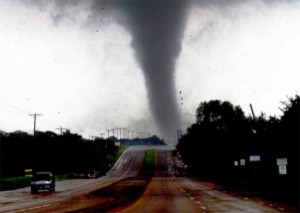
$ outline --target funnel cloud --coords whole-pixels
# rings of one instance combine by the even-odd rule
[[[130,33],[132,37],[132,46],[135,52],[136,58],[142,69],[144,74],[146,85],[150,109],[158,127],[164,136],[173,135],[180,126],[181,121],[178,103],[176,99],[175,78],[175,63],[181,50],[181,42],[187,18],[187,1],[176,1],[172,2],[164,1],[135,1],[129,2],[119,2],[116,7],[120,13],[120,19],[118,20]]]
[[[187,19],[189,1],[144,1],[94,1],[93,7],[92,21],[106,19],[110,17],[126,29],[132,37],[131,45],[134,50],[136,59],[143,71],[146,85],[149,106],[157,126],[163,137],[167,137],[176,134],[177,129],[181,128],[181,115],[176,95],[175,80],[175,64],[181,50],[181,43]]]

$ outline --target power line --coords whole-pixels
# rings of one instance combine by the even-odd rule
[[[20,113],[28,114],[28,111],[22,109],[12,104],[6,100],[2,97],[0,95],[0,101],[4,104],[11,109],[12,109],[19,112]]]

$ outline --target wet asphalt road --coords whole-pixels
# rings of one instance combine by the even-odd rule
[[[195,212],[241,212],[281,212],[276,209],[268,207],[259,203],[253,201],[240,199],[218,191],[210,189],[199,181],[194,181],[188,178],[179,177],[175,177],[176,172],[174,168],[177,160],[176,156],[172,155],[171,149],[165,148],[160,148],[156,150],[156,169],[154,175],[141,198],[129,206],[111,211],[114,212],[130,213],[143,212],[159,212],[172,213],[179,212],[177,213],[188,212],[186,213]]]
[[[172,153],[172,149],[167,147],[156,147],[155,168],[153,176],[142,182],[139,178],[143,165],[145,150],[150,147],[131,147],[123,153],[121,157],[109,173],[104,177],[92,180],[91,179],[73,180],[57,182],[57,191],[54,193],[43,192],[38,194],[32,195],[29,188],[3,192],[0,192],[0,212],[85,212],[101,212],[105,211],[114,212],[215,212],[284,212],[250,200],[233,197],[225,193],[214,190],[206,186],[201,182],[182,177],[177,177],[176,165],[178,164],[178,157]],[[135,185],[140,182],[145,183],[143,193],[129,202],[128,199],[123,204],[117,200],[123,200],[117,194],[126,194],[121,191],[129,188],[123,188],[124,184],[131,185]],[[108,195],[92,195],[92,192],[99,189],[114,190]],[[94,206],[95,208],[88,208]]]
[[[139,171],[143,164],[144,156],[146,147],[132,147],[126,150],[107,175],[98,179],[84,179],[61,181],[56,183],[56,192],[52,193],[45,191],[35,194],[30,194],[30,188],[28,187],[16,190],[0,192],[0,212],[66,212],[81,209],[101,203],[110,201],[111,199],[106,197],[104,198],[97,198],[89,196],[90,193],[98,189],[106,187],[124,179],[130,178],[138,175]]]

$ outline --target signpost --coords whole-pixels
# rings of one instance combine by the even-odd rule
[[[25,169],[25,176],[28,177],[32,177],[32,171],[33,173],[32,169]]]
[[[287,158],[277,158],[277,160],[276,160],[279,170],[279,175],[287,175]]]
[[[240,164],[241,166],[245,166],[246,162],[245,159],[240,159]]]
[[[261,155],[254,155],[249,157],[250,162],[257,162],[261,161],[260,156]]]
[[[277,158],[277,164],[278,166],[283,165],[287,165],[287,158]]]
[[[282,175],[287,175],[287,170],[286,165],[280,165],[279,168],[279,174]]]

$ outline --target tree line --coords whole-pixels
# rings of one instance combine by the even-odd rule
[[[246,116],[240,106],[235,106],[231,103],[227,101],[214,100],[200,103],[196,111],[196,122],[187,129],[187,133],[180,138],[177,148],[181,155],[183,160],[187,165],[187,172],[191,175],[214,180],[247,187],[257,190],[269,196],[284,198],[291,201],[299,202],[299,176],[300,112],[300,97],[297,95],[283,102],[281,108],[282,116],[278,117],[273,116],[267,117],[263,113],[258,117]]]
[[[103,175],[114,162],[113,162],[118,149],[114,142],[115,138],[104,139],[100,138],[96,138],[92,140],[85,139],[80,135],[72,133],[68,130],[61,135],[57,135],[56,133],[48,131],[44,132],[36,132],[35,136],[29,134],[21,131],[17,131],[10,133],[0,132],[0,148],[1,153],[0,158],[0,178],[16,176],[23,176],[25,169],[33,169],[33,171],[50,171],[56,174],[79,173],[85,173],[94,170],[100,171]]]

